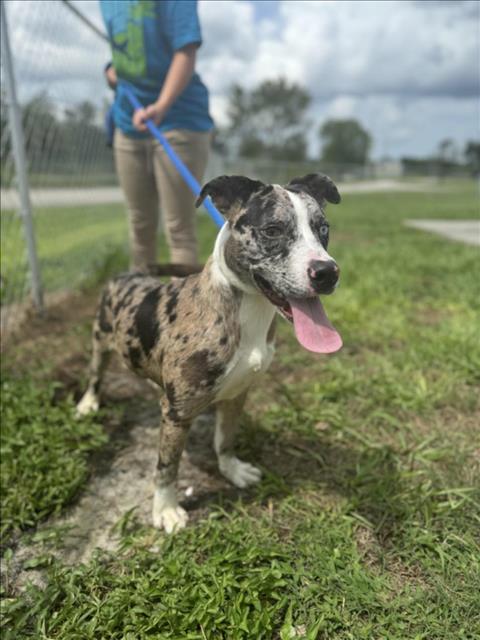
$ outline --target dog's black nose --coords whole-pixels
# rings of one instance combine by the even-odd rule
[[[308,275],[312,286],[317,293],[330,293],[337,282],[339,277],[339,268],[336,262],[332,260],[326,261],[312,261],[308,268]]]

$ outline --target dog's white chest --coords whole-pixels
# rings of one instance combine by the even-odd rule
[[[240,342],[236,351],[227,366],[225,375],[216,396],[216,400],[226,400],[234,398],[247,389],[257,377],[267,369],[270,364],[274,354],[274,348],[272,344],[268,344],[266,338],[275,313],[274,307],[261,296],[245,296],[240,306],[240,321],[241,333]]]

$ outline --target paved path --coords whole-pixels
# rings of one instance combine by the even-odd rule
[[[57,188],[31,189],[32,204],[37,207],[52,207],[75,206],[99,204],[119,204],[124,202],[122,193],[119,187],[112,186],[108,187],[76,188]],[[339,189],[342,194],[354,193],[395,191],[414,192],[429,192],[438,190],[438,182],[414,182],[410,183],[393,180],[375,180],[340,184]],[[17,192],[13,189],[3,189],[0,195],[2,209],[14,209],[18,207],[19,201]]]
[[[78,188],[57,188],[31,189],[31,200],[34,207],[56,207],[123,203],[123,196],[119,187],[111,186],[112,187]],[[17,192],[13,189],[6,189],[1,191],[1,209],[14,209],[18,207],[19,201]]]
[[[428,220],[410,220],[406,221],[407,226],[419,229],[440,235],[448,238],[452,240],[475,246],[480,246],[480,220],[459,220],[451,221],[430,219]]]

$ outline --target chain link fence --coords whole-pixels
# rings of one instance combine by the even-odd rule
[[[2,42],[1,139],[0,143],[1,231],[1,291],[2,333],[31,305],[29,294],[32,288],[32,276],[27,254],[24,228],[25,210],[18,167],[15,162],[14,134],[11,109],[16,110],[23,134],[29,197],[33,211],[33,224],[41,285],[47,300],[56,292],[72,288],[87,277],[113,251],[126,244],[126,224],[120,196],[117,192],[112,150],[108,147],[104,127],[105,113],[112,98],[103,77],[103,69],[110,56],[109,46],[60,0],[44,1],[8,0],[2,2],[2,32],[8,34],[14,77],[16,98],[9,89],[7,57]],[[82,2],[81,7],[87,13],[96,2]]]

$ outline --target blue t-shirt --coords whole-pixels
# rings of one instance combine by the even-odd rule
[[[175,52],[189,44],[201,45],[201,35],[196,0],[100,0],[100,6],[112,49],[113,65],[117,73],[118,83],[113,111],[115,124],[128,136],[143,137],[147,135],[136,130],[132,123],[133,108],[124,91],[126,84],[145,107],[157,100]],[[159,126],[160,130],[185,129],[196,131],[208,131],[214,126],[210,116],[208,91],[198,74],[194,73],[190,82],[166,114]]]

